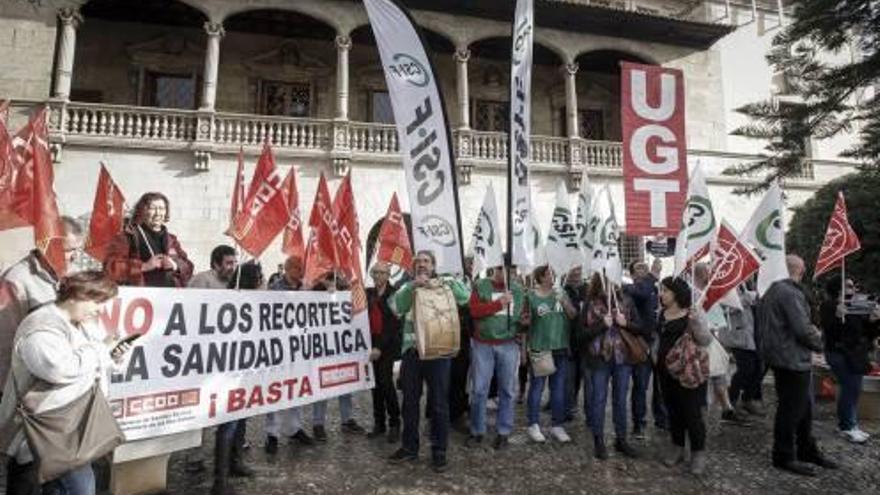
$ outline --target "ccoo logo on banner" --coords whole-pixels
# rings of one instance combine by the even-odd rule
[[[637,235],[676,235],[686,197],[687,185],[687,167],[684,118],[685,112],[683,72],[679,70],[622,62],[621,114],[623,133],[623,164],[627,233]]]

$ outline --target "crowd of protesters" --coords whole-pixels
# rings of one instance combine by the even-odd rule
[[[389,463],[415,462],[419,454],[422,395],[424,390],[430,427],[431,467],[440,473],[448,468],[447,450],[450,427],[465,429],[468,447],[489,442],[494,449],[510,448],[509,437],[521,426],[531,442],[571,442],[566,426],[580,408],[593,439],[592,456],[607,460],[605,417],[610,394],[615,452],[632,459],[641,455],[631,440],[645,437],[649,402],[655,431],[669,431],[669,448],[662,461],[671,467],[689,460],[689,471],[698,475],[706,469],[706,416],[710,401],[720,404],[722,422],[743,427],[764,414],[762,383],[769,370],[773,374],[778,402],[773,434],[772,465],[802,475],[816,475],[815,466],[833,470],[837,465],[821,453],[811,432],[813,355],[823,352],[840,386],[837,413],[841,435],[859,444],[870,436],[858,428],[856,406],[874,342],[880,334],[880,312],[874,307],[854,314],[849,303],[856,297],[853,281],[829,280],[819,316],[822,332],[814,323],[801,281],[805,267],[800,257],[788,256],[789,278],[775,282],[760,300],[746,285],[734,294],[740,304],[720,303],[707,314],[698,307],[699,291],[706,286],[707,266],[695,266],[692,283],[682,278],[660,278],[661,263],[634,262],[628,267],[632,282],[615,288],[596,273],[586,282],[580,266],[563,275],[541,265],[522,278],[502,266],[492,267],[484,277],[437,275],[432,252],[416,252],[411,273],[393,285],[391,265],[379,262],[370,267],[371,284],[367,296],[376,386],[372,391],[373,423],[368,431],[354,419],[352,395],[338,396],[341,431],[399,445]],[[37,249],[2,275],[3,306],[0,311],[0,379],[4,380],[0,422],[9,424],[24,391],[37,380],[56,385],[53,406],[71,401],[97,379],[102,382],[128,347],[89,334],[82,322],[96,316],[98,305],[116,294],[116,285],[255,290],[347,290],[345,278],[329,272],[309,287],[303,285],[303,259],[289,257],[267,286],[259,263],[238,264],[235,249],[218,245],[210,256],[211,269],[193,276],[193,265],[177,238],[166,229],[170,208],[167,196],[148,192],[136,203],[132,222],[108,249],[103,272],[83,272],[60,279]],[[455,357],[425,360],[416,351],[412,308],[416,291],[430,285],[446,286],[460,310],[461,349]],[[39,486],[29,448],[19,432],[2,447],[7,456],[7,491],[12,494],[53,493],[94,494],[95,478],[89,465],[72,467],[64,476]],[[265,415],[265,453],[277,454],[281,438],[307,447],[326,441],[326,401],[313,404],[311,436],[304,428],[302,406]],[[246,420],[219,425],[215,442],[213,495],[233,493],[227,478],[254,476],[244,459]],[[72,258],[81,246],[82,231],[74,220],[66,219],[65,252]],[[540,419],[547,387],[550,427]],[[516,419],[516,403],[525,400],[525,418]],[[490,438],[488,413],[495,409],[495,430]],[[194,453],[189,460],[197,470],[202,460]],[[395,362],[400,361],[399,380],[394,377]]]

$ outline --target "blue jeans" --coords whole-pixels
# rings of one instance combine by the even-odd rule
[[[352,419],[353,415],[352,410],[353,412],[352,394],[346,394],[338,397],[341,423],[344,423]],[[312,420],[313,426],[323,426],[325,423],[326,413],[328,402],[329,401],[325,400],[314,403],[312,407],[313,416]]]
[[[861,374],[852,373],[844,355],[839,352],[832,351],[826,353],[826,359],[832,370],[839,384],[837,406],[838,426],[841,431],[849,431],[858,426],[857,407],[862,387],[863,377]]]
[[[527,417],[529,426],[539,423],[541,400],[546,379],[549,378],[550,396],[552,415],[552,426],[562,426],[565,418],[565,384],[567,376],[568,355],[566,350],[562,351],[553,351],[553,358],[556,371],[548,377],[536,377],[532,375],[530,379],[527,403]]]
[[[470,413],[471,431],[472,435],[484,435],[487,429],[486,422],[486,403],[493,374],[496,378],[498,393],[498,405],[496,426],[498,434],[507,436],[513,431],[514,399],[516,392],[516,382],[520,356],[518,344],[513,341],[497,344],[485,344],[472,339],[471,344],[471,369],[473,384]]]
[[[94,473],[90,463],[68,472],[56,479],[42,485],[42,495],[94,495],[96,492]]]
[[[612,395],[612,415],[617,438],[622,440],[626,438],[627,426],[627,418],[626,403],[629,383],[632,372],[632,366],[627,364],[603,363],[595,365],[592,371],[592,382],[593,392],[592,399],[591,428],[594,435],[604,435],[605,414],[609,385],[611,381]]]
[[[434,454],[446,452],[449,427],[449,407],[448,403],[451,363],[451,359],[420,360],[416,349],[408,349],[402,357],[400,378],[403,394],[403,404],[402,411],[403,419],[402,448],[409,453],[417,454],[419,449],[419,412],[423,383],[427,382],[428,402],[431,408],[431,446]]]

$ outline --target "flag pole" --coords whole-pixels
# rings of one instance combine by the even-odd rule
[[[845,255],[841,260],[841,282],[840,303],[841,305],[845,304],[845,289],[846,285],[845,266]],[[845,311],[841,316],[841,321],[845,323]]]

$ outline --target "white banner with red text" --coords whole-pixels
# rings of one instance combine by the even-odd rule
[[[141,333],[125,363],[112,378],[108,398],[114,415],[129,441],[201,428],[314,402],[353,392],[372,388],[374,380],[369,354],[371,345],[367,312],[352,314],[351,292],[303,292],[176,289],[122,287],[116,299],[107,303],[97,321],[107,333],[121,337]]]

